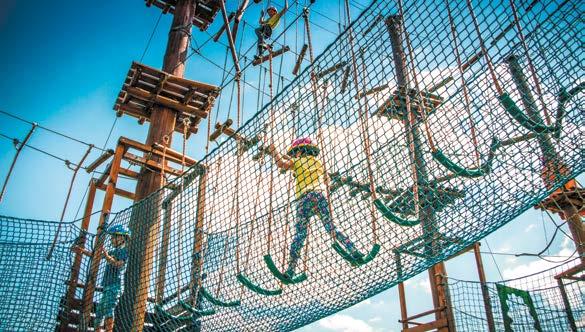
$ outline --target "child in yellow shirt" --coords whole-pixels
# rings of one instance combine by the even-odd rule
[[[257,49],[257,58],[261,57],[263,48],[268,48],[264,41],[265,39],[270,38],[274,30],[278,25],[282,16],[287,12],[288,8],[288,1],[285,1],[285,5],[283,9],[279,13],[274,6],[271,6],[267,9],[268,19],[264,21],[264,14],[262,13],[259,21],[260,27],[256,28],[255,32],[258,38]]]
[[[288,268],[284,274],[286,278],[292,279],[306,238],[310,218],[315,215],[319,216],[326,231],[332,235],[336,241],[343,245],[353,258],[358,259],[363,258],[363,254],[356,249],[352,241],[335,227],[331,218],[328,201],[323,193],[325,190],[323,181],[325,174],[322,163],[317,158],[320,149],[308,138],[299,138],[294,141],[288,150],[287,155],[291,158],[285,158],[275,151],[274,145],[270,146],[269,151],[274,158],[278,167],[285,170],[292,170],[295,178],[295,193],[297,200],[297,221],[295,225],[296,233],[291,244]]]

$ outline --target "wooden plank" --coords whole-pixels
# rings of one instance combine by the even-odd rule
[[[225,22],[222,26],[214,36],[213,39],[214,42],[217,42],[225,30],[226,29]],[[236,13],[232,12],[228,15],[228,21],[231,22],[235,16],[235,14]]]
[[[288,46],[284,46],[284,47],[276,51],[272,52],[272,58],[279,56],[290,50],[290,47]],[[270,59],[270,55],[266,55],[259,58],[253,60],[253,66],[256,66]]]
[[[119,170],[120,175],[122,175],[133,178],[133,179],[137,179],[139,177],[139,173],[131,170],[127,168],[120,168],[120,172]]]
[[[420,332],[429,331],[431,330],[443,328],[448,326],[448,323],[446,318],[441,319],[414,327],[401,330],[404,332]]]
[[[130,96],[147,101],[153,101],[159,104],[172,109],[196,115],[203,118],[207,118],[207,112],[195,108],[191,106],[184,105],[180,102],[160,95],[155,94],[139,88],[132,87],[128,87],[127,92]]]
[[[296,76],[298,73],[300,69],[300,67],[305,56],[306,52],[308,48],[308,44],[304,44],[297,58],[295,65],[293,69],[292,74]]]
[[[153,168],[159,172],[162,170],[161,164],[153,160],[146,160],[145,158],[137,156],[131,153],[127,152],[124,155],[124,159],[132,163],[142,165],[140,166],[145,166],[149,168]],[[182,172],[173,168],[166,166],[163,172],[171,174],[175,176],[181,176]]]
[[[316,77],[320,79],[321,78],[332,73],[333,73],[347,65],[347,61],[342,61],[316,74]]]
[[[125,190],[118,188],[116,188],[114,192],[116,196],[127,198],[134,201],[135,199],[135,194]],[[107,190],[107,186],[103,184],[97,184],[96,187],[101,190]]]
[[[96,160],[86,167],[86,171],[87,173],[91,173],[98,167],[110,158],[114,153],[113,149],[109,149],[106,151],[99,157]]]
[[[152,153],[162,158],[163,156],[162,146],[156,143],[151,146],[141,143],[125,137],[120,137],[120,142],[129,148],[131,148],[147,153]],[[181,164],[183,159],[182,153],[169,148],[167,148],[165,158],[169,161]],[[198,161],[190,157],[185,156],[185,161],[186,165],[190,167],[198,163]]]

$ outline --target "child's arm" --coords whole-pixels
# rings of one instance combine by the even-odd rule
[[[264,19],[264,12],[262,9],[260,15],[259,20],[259,24],[262,25],[264,24],[263,17]]]
[[[285,158],[277,152],[275,146],[271,144],[268,148],[268,152],[272,155],[276,162],[276,165],[280,168],[285,170],[289,170],[293,168],[293,161],[287,158]]]
[[[288,2],[288,0],[285,0],[285,5],[283,9],[281,10],[279,14],[279,18],[281,18],[287,11],[289,7]]]
[[[122,267],[125,263],[125,261],[123,260],[119,260],[115,258],[110,255],[104,250],[102,250],[102,253],[105,259],[111,264],[116,267]]]
[[[71,247],[71,250],[75,252],[83,255],[90,256],[92,255],[92,252],[86,249],[76,245],[75,245]]]

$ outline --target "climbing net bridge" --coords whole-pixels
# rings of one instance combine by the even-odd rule
[[[252,118],[181,177],[127,209],[110,216],[108,225],[127,225],[134,231],[129,244],[128,270],[141,256],[150,268],[126,275],[124,293],[116,311],[116,326],[129,331],[138,306],[145,310],[144,331],[193,329],[206,331],[251,330],[292,330],[343,309],[394,286],[471,245],[542,201],[585,169],[582,24],[583,6],[577,1],[436,1],[375,1],[319,56]],[[14,229],[14,218],[3,218],[0,223],[0,271],[19,270],[28,276],[10,275],[0,288],[0,298],[4,302],[15,287],[34,301],[5,302],[0,312],[0,328],[13,330],[55,325],[59,314],[75,312],[70,323],[91,326],[93,302],[99,301],[103,264],[93,278],[88,258],[81,263],[80,285],[72,300],[85,299],[83,313],[63,303],[73,258],[68,249],[81,237],[73,224],[64,224],[57,243],[56,256],[45,262],[44,238],[52,238],[54,230],[44,222],[24,221]],[[297,203],[291,174],[277,169],[268,146],[273,145],[283,155],[293,138],[308,136],[317,143],[328,180],[325,193],[334,224],[366,255],[356,259],[334,240],[316,217],[311,222],[297,273],[293,279],[283,278],[295,229]],[[83,296],[83,279],[98,280],[94,298]],[[50,283],[49,294],[26,286],[27,280]],[[136,254],[137,243],[146,243],[146,253]],[[45,313],[37,317],[26,313],[32,307]],[[109,240],[103,235],[96,242],[110,248]],[[143,303],[132,303],[137,294],[145,294]],[[582,198],[573,205],[578,212],[583,210]]]

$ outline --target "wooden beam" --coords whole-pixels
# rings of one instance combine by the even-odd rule
[[[114,192],[115,195],[118,196],[122,197],[127,198],[134,201],[135,199],[135,194],[131,192],[118,188],[116,188]],[[96,187],[98,189],[105,191],[107,190],[107,186],[103,184],[97,184]]]
[[[343,77],[341,87],[341,92],[343,93],[346,91],[348,84],[350,72],[350,66],[346,67]]]
[[[272,58],[279,56],[290,50],[290,47],[288,46],[284,46],[284,47],[274,52],[270,51],[272,55]],[[256,66],[264,62],[269,60],[271,57],[270,55],[266,55],[259,58],[253,60],[253,66]]]
[[[162,147],[159,143],[155,143],[151,146],[135,141],[125,137],[121,137],[119,141],[122,145],[123,144],[129,148],[133,148],[142,152],[147,153],[152,153],[161,158],[162,158],[163,154]],[[167,161],[169,161],[180,164],[182,163],[183,154],[167,147],[165,157]],[[185,156],[185,161],[186,165],[190,167],[198,163],[195,159]]]
[[[146,101],[154,101],[159,104],[169,108],[176,111],[180,111],[196,115],[202,118],[207,118],[207,112],[201,110],[191,106],[185,105],[180,102],[167,97],[155,94],[147,91],[140,88],[132,87],[127,87],[126,90],[128,94],[136,98]]]
[[[232,38],[234,42],[235,42],[237,35],[238,27],[245,10],[248,6],[249,0],[243,0],[238,9],[235,16],[232,31]]]
[[[305,56],[308,46],[307,44],[304,44],[297,58],[295,65],[293,69],[292,74],[296,76],[298,73],[300,69],[300,67]]]
[[[228,40],[229,45],[233,60],[235,69],[236,69],[236,75],[239,75],[241,71],[239,64],[239,62],[237,52],[235,47],[234,40],[232,37],[231,30],[229,25],[229,21],[226,10],[225,0],[219,0],[222,14],[224,21],[224,26],[227,34]]]
[[[97,281],[97,274],[102,255],[97,253],[101,253],[103,246],[103,241],[99,240],[101,239],[102,227],[106,221],[107,215],[111,209],[115,193],[119,170],[124,152],[124,147],[121,145],[117,145],[111,165],[108,178],[109,178],[108,184],[105,190],[104,200],[102,206],[102,212],[99,221],[99,226],[95,239],[94,247],[95,249],[91,260],[90,271],[86,283],[87,287],[84,289],[83,300],[83,317],[81,330],[86,330],[91,321],[90,317],[93,305],[93,299],[95,288]],[[99,186],[96,182],[96,188]]]
[[[89,165],[85,168],[87,173],[91,173],[98,167],[110,158],[114,153],[113,149],[109,149],[106,151],[99,157]]]
[[[149,168],[153,168],[159,172],[163,170],[162,165],[159,163],[151,159],[147,160],[146,158],[137,156],[127,151],[124,155],[124,160]],[[171,174],[175,176],[180,176],[184,173],[171,167],[167,166],[164,168],[164,172]]]
[[[488,327],[489,332],[494,332],[496,331],[494,318],[490,298],[489,290],[487,286],[487,281],[482,260],[480,249],[480,243],[476,242],[473,247],[479,279],[480,281],[482,294],[486,316]]]
[[[342,61],[338,63],[328,68],[327,68],[320,72],[316,74],[317,79],[318,78],[322,78],[325,76],[335,72],[340,69],[347,65],[347,61]]]
[[[68,286],[65,297],[65,312],[59,328],[62,330],[67,327],[71,318],[71,312],[72,304],[75,298],[75,294],[79,280],[80,270],[83,258],[83,254],[80,252],[76,252],[74,256],[73,265],[72,263]],[[88,230],[95,199],[97,179],[92,178],[89,184],[89,188],[85,208],[81,225],[81,229],[76,245],[84,249],[88,237],[86,235]]]
[[[131,170],[127,168],[120,168],[120,172],[119,170],[120,175],[123,175],[134,179],[138,179],[139,175],[139,173]]]
[[[446,317],[441,319],[414,327],[401,330],[404,332],[422,332],[434,330],[438,330],[442,328],[448,327],[448,323]]]
[[[222,26],[214,36],[213,39],[214,42],[217,42],[225,30],[225,22]],[[231,22],[235,16],[235,12],[231,12],[228,17],[228,22]]]
[[[110,173],[112,164],[110,164],[112,163],[108,164],[106,168],[102,174],[98,179],[96,184],[104,184],[106,180],[107,180]]]

